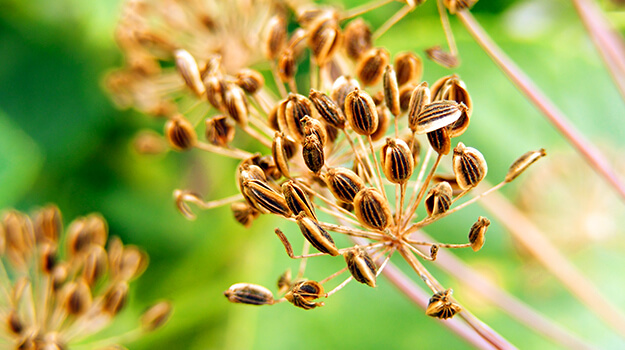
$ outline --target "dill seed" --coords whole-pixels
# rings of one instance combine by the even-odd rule
[[[451,205],[453,192],[450,184],[446,182],[441,182],[431,188],[425,198],[425,205],[428,216],[434,216],[443,213],[449,209]]]
[[[390,226],[393,220],[391,211],[389,206],[383,195],[376,188],[364,188],[354,197],[354,204],[355,214],[361,223],[367,227],[380,230],[383,230]]]
[[[361,135],[371,135],[376,131],[379,121],[377,109],[371,96],[363,90],[357,89],[349,93],[345,100],[346,116],[350,125],[355,132]]]
[[[284,216],[288,218],[292,215],[283,196],[277,192],[264,182],[259,180],[254,179],[252,180],[243,180],[243,192],[250,199],[255,208],[265,213],[271,213]]]
[[[356,70],[357,75],[361,83],[365,86],[372,86],[378,83],[382,78],[385,67],[389,64],[390,56],[387,50],[383,48],[372,48],[361,56],[357,65]]]
[[[446,155],[450,153],[451,147],[451,141],[449,133],[449,127],[444,127],[439,129],[429,132],[427,134],[428,141],[433,150],[442,155]]]
[[[165,124],[165,136],[169,143],[174,149],[182,151],[192,149],[197,143],[197,135],[192,124],[181,115],[176,115]]]
[[[182,49],[177,49],[174,53],[176,68],[187,86],[200,98],[206,91],[205,87],[202,81],[197,63],[194,57],[187,51]]]
[[[353,91],[361,87],[358,81],[348,76],[343,75],[337,78],[334,82],[331,91],[330,95],[332,99],[342,111],[345,116],[346,114],[346,106],[345,102],[348,95]]]
[[[308,44],[318,65],[321,66],[325,65],[333,56],[341,45],[342,36],[337,22],[335,18],[329,14],[327,15],[324,14],[315,20],[311,27],[308,39]]]
[[[141,317],[141,324],[144,330],[150,332],[155,330],[163,326],[169,319],[171,315],[172,311],[172,304],[166,301],[162,301],[152,306],[143,313]]]
[[[297,68],[293,51],[289,48],[287,48],[281,52],[278,58],[278,75],[280,79],[283,83],[287,83],[293,80],[295,76]]]
[[[430,104],[430,90],[426,81],[417,86],[411,91],[410,96],[408,108],[408,121],[410,129],[415,133],[420,129],[419,122],[419,118],[426,106]]]
[[[285,298],[295,306],[307,310],[313,309],[324,305],[324,302],[314,302],[313,300],[320,298],[324,292],[322,285],[315,281],[303,281],[294,285],[290,291],[286,293]]]
[[[330,125],[334,126],[335,128],[342,129],[345,127],[346,120],[342,112],[333,100],[329,96],[322,92],[311,89],[310,91],[309,98],[324,121]]]
[[[270,305],[274,303],[274,297],[270,290],[262,286],[254,284],[244,283],[233,284],[224,294],[231,303],[239,303],[251,305]]]
[[[282,184],[282,191],[288,206],[292,213],[297,213],[304,212],[307,216],[315,220],[318,220],[312,203],[310,199],[307,194],[302,187],[293,181],[288,181]]]
[[[226,111],[225,98],[226,84],[225,80],[221,77],[215,74],[211,74],[204,79],[204,83],[206,88],[206,94],[208,102],[216,109],[224,112]]]
[[[331,168],[327,171],[325,178],[325,182],[335,198],[344,203],[352,203],[356,195],[365,185],[364,180],[354,172],[349,169],[341,167]]]
[[[460,63],[458,57],[452,54],[445,51],[439,46],[435,46],[425,50],[427,57],[436,63],[446,68],[453,68],[457,67]]]
[[[230,117],[232,117],[240,126],[244,127],[247,125],[249,112],[248,109],[248,101],[246,96],[244,92],[240,87],[235,84],[228,84],[224,96],[224,100],[226,109]]]
[[[524,154],[520,157],[511,165],[505,178],[505,182],[511,182],[523,172],[531,165],[539,159],[547,155],[545,149],[541,149],[536,151],[530,151]]]
[[[280,15],[275,15],[270,19],[266,25],[265,44],[265,53],[268,59],[274,60],[283,49],[286,45],[287,31],[286,25],[286,21],[284,17]]]
[[[235,134],[235,127],[233,122],[224,115],[221,115],[210,118],[207,118],[205,122],[206,129],[205,134],[207,141],[212,144],[222,147],[226,147],[234,138]]]
[[[302,153],[303,158],[305,163],[309,170],[315,173],[319,173],[323,166],[325,161],[323,146],[321,142],[317,136],[313,134],[305,137],[303,144]]]
[[[344,30],[344,46],[347,54],[352,60],[357,60],[367,51],[372,47],[372,35],[370,27],[366,24],[362,18],[358,18],[348,23]]]
[[[276,131],[272,144],[272,155],[274,159],[276,165],[278,169],[285,177],[289,178],[291,177],[289,169],[288,158],[287,151],[284,144],[285,140],[284,134]]]
[[[414,160],[410,149],[404,141],[400,139],[395,139],[387,138],[386,143],[381,150],[381,158],[382,168],[388,180],[396,184],[401,184],[407,182],[413,173],[414,167]]]
[[[307,241],[320,252],[335,256],[339,255],[339,252],[332,238],[327,231],[318,224],[314,218],[309,217],[302,211],[296,217],[299,228]]]
[[[354,279],[359,282],[368,285],[372,287],[376,287],[376,282],[377,266],[367,252],[363,249],[357,246],[348,250],[343,254],[349,270]]]
[[[263,75],[259,72],[248,68],[244,68],[239,71],[236,75],[236,84],[240,87],[247,93],[254,94],[258,91],[264,86],[265,82]]]
[[[397,77],[395,71],[391,65],[387,65],[384,72],[383,79],[384,95],[386,106],[395,117],[399,116],[401,112],[399,88]]]
[[[468,236],[471,247],[476,252],[480,250],[484,244],[485,240],[485,234],[489,225],[490,225],[490,220],[484,217],[480,216],[477,221],[473,224],[471,228]]]
[[[395,56],[394,65],[396,72],[398,85],[403,86],[409,83],[418,83],[421,79],[423,70],[422,61],[418,56],[411,52],[403,52],[405,53],[400,53]]]
[[[454,150],[453,159],[453,169],[459,186],[464,190],[475,186],[487,175],[487,164],[482,154],[477,149],[470,147],[465,147],[463,143],[460,141]]]
[[[244,227],[249,228],[255,219],[260,215],[259,211],[255,209],[246,202],[236,202],[231,204],[231,210],[236,221],[243,225]]]
[[[435,293],[430,299],[425,313],[429,316],[441,319],[447,319],[452,317],[463,309],[459,305],[451,300],[452,289],[447,289],[447,290]]]
[[[414,129],[417,134],[424,134],[447,126],[455,122],[461,116],[462,112],[466,108],[463,104],[459,104],[454,101],[442,100],[444,101],[435,101],[426,105],[417,116]]]

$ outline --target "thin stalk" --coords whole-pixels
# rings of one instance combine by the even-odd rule
[[[365,13],[376,9],[394,0],[378,0],[376,1],[370,1],[364,4],[348,10],[345,12],[341,18],[341,22],[342,21],[361,15]]]
[[[229,148],[219,147],[208,143],[202,142],[198,142],[195,146],[196,148],[228,157],[238,159],[245,159],[249,158],[254,155],[250,153],[237,148]]]
[[[383,186],[383,182],[380,170],[380,166],[376,156],[376,152],[375,152],[371,135],[368,135],[367,139],[369,144],[373,159],[379,183],[379,187],[386,201],[388,202],[388,198],[387,197],[386,192]]]
[[[410,12],[414,9],[409,5],[406,5],[398,11],[381,26],[373,33],[372,37],[374,41],[379,38],[394,25],[398,22]]]

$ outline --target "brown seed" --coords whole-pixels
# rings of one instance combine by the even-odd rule
[[[348,56],[349,57],[354,60],[358,60],[364,52],[368,51],[372,46],[372,36],[370,27],[366,24],[362,18],[357,18],[346,25],[344,32],[344,46]]]
[[[317,221],[317,217],[312,203],[308,195],[304,189],[298,184],[291,180],[282,184],[282,191],[285,198],[288,206],[292,213],[297,213],[304,212],[307,216]]]
[[[339,129],[344,129],[346,120],[341,110],[336,104],[329,96],[322,92],[311,89],[310,91],[309,98],[318,112],[325,122]]]
[[[464,190],[474,187],[487,175],[487,164],[482,154],[477,149],[470,147],[465,147],[463,143],[459,142],[454,151],[452,162],[453,162],[453,168],[458,185]]]
[[[460,11],[465,9],[469,9],[479,0],[443,0],[443,3],[445,7],[449,10],[450,14],[455,14]]]
[[[423,68],[422,65],[422,60],[418,56],[413,53],[409,52],[406,52],[395,55],[394,65],[396,72],[398,85],[402,86],[408,83],[417,83],[421,80]]]
[[[149,332],[157,329],[163,326],[169,319],[171,315],[172,311],[172,306],[170,302],[165,301],[161,301],[152,306],[144,312],[141,316],[141,324],[144,330]]]
[[[165,135],[170,145],[175,149],[181,151],[189,150],[197,144],[197,134],[192,124],[185,118],[181,115],[176,115],[167,122],[165,126]]]
[[[306,165],[312,172],[317,173],[321,170],[324,165],[325,161],[323,146],[321,142],[317,136],[313,134],[305,137],[303,144],[302,153],[303,158]]]
[[[291,288],[292,284],[292,279],[291,270],[287,269],[279,278],[277,282],[278,292],[278,294],[281,294],[285,292]]]
[[[454,101],[442,100],[444,101],[435,101],[425,106],[418,115],[416,119],[415,132],[418,134],[424,134],[447,126],[455,122],[462,115],[462,111],[467,108],[463,104],[459,104]]]
[[[376,188],[363,188],[354,198],[355,215],[359,219],[360,223],[369,228],[380,230],[383,230],[390,226],[393,220],[392,214],[389,206],[383,195]]]
[[[32,222],[28,216],[20,212],[12,210],[5,214],[2,220],[2,225],[4,229],[4,238],[7,254],[16,267],[22,267],[27,268],[26,264],[29,260],[31,255],[34,251],[36,240]]]
[[[267,30],[265,36],[265,52],[267,59],[274,60],[283,49],[286,45],[287,33],[287,25],[286,20],[283,16],[278,14],[271,17],[266,25]]]
[[[335,168],[330,168],[327,172],[325,178],[325,182],[335,198],[344,203],[352,203],[357,193],[364,188],[365,184],[361,177],[351,170],[346,168],[339,167]]]
[[[116,283],[108,289],[104,296],[102,306],[102,310],[112,316],[116,315],[122,310],[126,303],[128,294],[129,287],[127,282],[122,281]]]
[[[260,215],[259,211],[255,209],[246,202],[236,202],[231,204],[231,209],[233,213],[235,220],[244,226],[244,227],[249,228],[255,219]]]
[[[270,305],[274,303],[273,295],[270,290],[262,286],[254,284],[244,283],[233,284],[224,294],[231,303],[239,303],[251,305]]]
[[[342,37],[337,21],[332,15],[331,12],[318,17],[311,25],[308,40],[308,44],[318,65],[322,66],[328,63],[341,45]]]
[[[258,166],[252,163],[249,163],[253,160],[247,159],[242,162],[239,166],[236,176],[236,180],[240,191],[245,196],[243,189],[243,182],[246,180],[259,180],[262,182],[267,182],[266,176],[263,170]]]
[[[450,137],[456,137],[461,135],[468,128],[472,111],[472,101],[464,83],[457,75],[454,74],[440,79],[432,85],[431,91],[434,101],[441,100],[451,100],[464,104],[467,108],[462,114],[458,120],[449,127]]]
[[[306,31],[302,28],[298,28],[292,33],[286,48],[291,50],[295,58],[300,57],[306,47],[306,41],[307,35]]]
[[[280,127],[278,121],[278,110],[282,104],[283,103],[276,103],[272,108],[267,117],[267,121],[269,126],[274,130],[276,131],[280,131]]]
[[[335,142],[339,135],[339,129],[327,123],[324,123],[324,127],[327,135],[328,135],[328,143],[330,143],[330,144]]]
[[[103,276],[106,272],[108,268],[108,259],[107,254],[105,250],[102,246],[96,245],[91,245],[84,259],[83,266],[82,276],[84,281],[90,286],[94,286],[98,279]]]
[[[453,193],[452,188],[450,184],[446,182],[441,182],[431,188],[425,198],[425,205],[428,216],[435,216],[441,214],[445,212],[450,208],[452,201],[453,197]]]
[[[194,57],[187,51],[182,49],[179,49],[174,52],[176,68],[186,84],[197,96],[201,97],[206,91],[205,86],[202,81],[197,63]]]
[[[350,272],[354,279],[359,282],[375,288],[376,282],[377,266],[367,252],[360,247],[356,246],[353,248],[348,250],[343,254]]]
[[[254,179],[252,180],[243,180],[243,191],[252,202],[257,209],[264,213],[271,213],[283,216],[289,218],[291,213],[283,196],[270,187],[265,182]]]
[[[363,90],[356,89],[348,94],[345,100],[345,110],[347,119],[350,125],[355,132],[361,135],[371,135],[376,131],[379,121],[377,109],[370,95]]]
[[[53,271],[57,263],[57,252],[56,245],[51,243],[43,243],[39,245],[39,262],[41,270],[44,274],[51,274]]]
[[[408,111],[409,125],[410,129],[415,133],[419,128],[418,124],[420,115],[426,106],[430,104],[431,97],[427,82],[423,82],[414,88],[411,93],[410,96]]]
[[[84,313],[90,306],[92,302],[92,298],[90,289],[88,285],[83,281],[73,282],[67,286],[67,290],[65,298],[65,307],[67,312],[71,315],[80,315]]]
[[[547,155],[545,149],[541,149],[536,151],[531,151],[526,153],[520,157],[511,165],[505,178],[505,182],[511,182],[523,172],[531,165],[539,159]]]
[[[320,252],[335,256],[339,255],[339,252],[332,238],[327,231],[318,224],[315,219],[309,217],[302,211],[296,217],[299,228],[307,241]]]
[[[361,83],[366,86],[371,86],[377,84],[382,78],[385,67],[389,64],[390,56],[387,50],[383,48],[372,48],[361,56],[357,65],[356,70],[357,75]]]
[[[313,300],[320,298],[324,293],[322,285],[317,282],[313,281],[303,281],[294,285],[292,288],[285,296],[286,299],[295,306],[303,309],[308,310],[325,305],[323,302],[314,302]]]
[[[51,275],[52,287],[55,292],[59,290],[67,280],[69,274],[68,267],[68,263],[64,262],[56,264],[52,271]]]
[[[452,317],[459,312],[463,309],[456,303],[451,300],[451,295],[453,291],[451,289],[447,289],[447,290],[435,293],[430,299],[426,311],[426,315],[437,318],[442,319],[447,319]]]
[[[43,242],[56,243],[58,242],[59,235],[62,229],[62,220],[60,211],[56,205],[49,205],[44,208],[40,209],[34,216],[33,224],[36,240],[39,243]]]
[[[427,57],[436,63],[446,68],[453,68],[457,67],[460,63],[458,57],[452,54],[445,51],[439,46],[435,46],[425,50]]]
[[[391,124],[391,119],[390,114],[387,108],[382,105],[376,107],[378,114],[378,125],[374,133],[371,135],[372,141],[376,141],[382,139],[386,134]]]
[[[417,84],[413,83],[409,83],[400,87],[400,92],[399,90],[400,98],[400,105],[402,112],[407,112],[409,109],[411,96],[413,92],[417,85]]]
[[[301,121],[304,130],[304,134],[306,137],[314,134],[324,147],[327,143],[328,137],[325,126],[321,121],[312,118],[306,115]]]
[[[304,133],[302,120],[306,115],[316,119],[317,117],[317,112],[312,103],[304,96],[298,94],[290,93],[287,98],[283,103],[283,107],[279,107],[278,112],[278,121],[280,128],[280,130],[297,141],[302,142],[305,136]]]
[[[235,127],[233,122],[224,115],[219,115],[214,117],[206,119],[205,124],[206,128],[205,135],[208,142],[215,145],[222,147],[226,147],[234,138],[235,134]]]
[[[385,102],[387,107],[394,116],[397,117],[401,114],[400,98],[399,89],[397,78],[395,71],[391,65],[387,65],[385,69],[383,78],[384,94]]]
[[[245,127],[248,121],[248,101],[246,96],[244,92],[241,88],[234,84],[228,84],[224,96],[224,100],[226,108],[228,115],[234,119],[240,126]]]
[[[248,68],[244,68],[237,73],[236,78],[236,84],[243,89],[246,93],[253,94],[260,90],[264,86],[265,82],[263,75],[259,72]]]
[[[381,160],[382,168],[387,179],[391,182],[397,184],[402,184],[408,181],[412,174],[414,169],[414,160],[409,147],[403,140],[387,138],[386,143],[381,149]]]
[[[225,92],[227,89],[227,84],[225,80],[220,76],[215,74],[211,74],[204,79],[204,83],[206,87],[206,93],[207,99],[212,106],[217,109],[221,111],[226,111],[225,98]]]
[[[471,248],[476,252],[480,250],[484,244],[485,240],[485,234],[489,225],[490,225],[490,220],[484,217],[480,216],[476,222],[472,226],[470,230],[468,238],[471,244]]]
[[[358,81],[348,76],[339,76],[334,82],[331,91],[331,97],[344,114],[345,116],[346,112],[345,102],[347,95],[360,87]]]
[[[111,274],[113,276],[119,280],[126,281],[132,280],[140,276],[144,272],[148,265],[149,261],[148,255],[143,251],[137,247],[132,245],[128,245],[123,247],[121,254],[109,255],[109,259]]]
[[[20,319],[18,314],[15,310],[11,310],[8,315],[6,321],[10,332],[16,335],[20,335],[24,329],[24,325],[22,321]]]
[[[73,256],[86,253],[92,244],[103,246],[106,243],[108,235],[108,226],[106,221],[100,214],[90,214],[89,216],[82,218],[76,219],[72,222],[67,230],[67,236],[66,240],[70,256]]]
[[[288,157],[287,150],[285,147],[285,138],[284,134],[280,132],[276,132],[272,144],[272,155],[274,159],[276,165],[280,172],[287,178],[291,178],[288,161]]]
[[[449,133],[449,127],[444,127],[427,133],[427,136],[429,143],[433,150],[442,155],[448,155],[451,149],[451,141]]]
[[[295,76],[297,69],[294,54],[292,50],[287,48],[281,52],[278,58],[278,75],[282,83],[287,83],[293,80]]]

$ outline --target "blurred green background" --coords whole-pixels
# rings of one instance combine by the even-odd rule
[[[325,307],[307,312],[285,304],[258,308],[229,304],[221,293],[233,283],[246,281],[272,287],[285,268],[297,269],[271,231],[277,225],[293,230],[292,226],[264,216],[248,231],[234,223],[228,207],[199,213],[198,221],[187,221],[175,209],[171,192],[192,182],[210,199],[232,195],[236,189],[231,171],[235,162],[199,152],[146,156],[138,155],[131,146],[134,135],[144,127],[161,131],[162,124],[136,112],[116,110],[103,88],[103,78],[108,71],[122,65],[122,56],[112,37],[122,2],[115,0],[82,1],[78,0],[0,0],[0,207],[27,211],[47,203],[58,203],[67,224],[74,217],[97,211],[108,219],[111,234],[120,236],[124,242],[142,246],[152,258],[147,272],[133,285],[131,303],[116,328],[128,327],[142,310],[157,299],[170,299],[176,308],[170,323],[163,329],[127,346],[132,349],[241,349],[354,348],[368,349],[461,348],[469,346],[421,311],[384,280],[374,290],[353,283],[327,301]],[[510,199],[533,197],[523,205],[540,209],[536,220],[574,263],[623,311],[625,296],[622,292],[625,242],[623,231],[624,206],[575,155],[563,140],[525,99],[517,92],[453,17],[452,21],[463,64],[456,71],[466,83],[476,106],[470,130],[459,140],[482,151],[489,163],[489,181],[501,180],[512,160],[529,149],[546,148],[550,156],[535,167],[558,168],[556,160],[569,159],[578,179],[574,182],[544,175],[552,183],[522,179],[503,191]],[[489,32],[588,137],[598,143],[622,165],[622,137],[625,133],[624,105],[568,1],[481,1],[473,11]],[[524,301],[589,342],[603,348],[624,348],[625,342],[576,301],[567,290],[518,246],[496,220],[489,230],[485,248],[478,253],[459,252],[465,261]],[[378,41],[393,53],[410,49],[422,55],[424,48],[446,43],[436,15],[435,1],[428,1]],[[462,289],[462,285],[439,273],[442,281],[482,319],[520,348],[559,348]],[[429,233],[448,241],[462,241],[475,217],[486,212],[476,205],[450,221],[442,221]],[[552,228],[588,212],[588,208],[606,208],[594,224],[607,228],[600,236]],[[342,267],[342,261],[318,259],[308,263],[310,278],[320,278]],[[376,28],[402,4],[392,3],[365,18]],[[451,72],[425,60],[425,80],[431,82]],[[603,194],[588,204],[588,190]]]

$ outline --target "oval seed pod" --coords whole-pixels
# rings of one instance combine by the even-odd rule
[[[34,216],[33,225],[35,234],[36,242],[40,243],[42,242],[57,243],[61,231],[62,233],[62,220],[60,211],[56,205],[49,205],[39,210]],[[4,236],[0,234],[0,240],[4,240]],[[2,249],[0,249],[0,254],[2,254]]]
[[[219,115],[211,118],[207,118],[205,122],[206,129],[205,134],[207,141],[212,144],[222,147],[226,147],[234,138],[235,134],[235,128],[234,124],[227,116],[223,115]]]
[[[303,126],[304,134],[307,137],[314,134],[324,147],[327,144],[328,136],[324,124],[320,121],[312,118],[308,116],[304,116],[301,121]]]
[[[341,44],[342,36],[336,19],[329,12],[328,15],[323,15],[318,18],[311,24],[308,39],[308,44],[318,65],[322,66],[329,62]]]
[[[206,93],[207,99],[212,106],[217,109],[225,112],[226,108],[224,100],[224,96],[226,89],[226,83],[224,79],[220,76],[216,74],[212,74],[207,76],[204,80],[204,84],[206,88]]]
[[[391,65],[387,65],[385,69],[383,78],[384,96],[385,102],[387,107],[394,116],[397,117],[401,114],[400,98],[399,89],[397,78],[395,71]]]
[[[305,136],[304,133],[302,120],[305,116],[309,116],[313,118],[317,118],[317,112],[312,103],[305,96],[292,93],[289,94],[284,105],[284,112],[279,106],[278,115],[278,120],[281,131],[290,136],[299,142],[302,142]]]
[[[88,285],[83,281],[73,282],[66,286],[67,290],[65,298],[65,308],[68,314],[76,316],[83,314],[90,307],[92,302],[92,298],[90,289]]]
[[[449,154],[451,147],[451,141],[449,133],[449,127],[444,127],[427,133],[427,137],[430,145],[438,154],[445,155]]]
[[[43,273],[48,275],[52,273],[57,263],[57,253],[56,244],[46,242],[39,244],[39,264],[40,268]]]
[[[143,330],[150,332],[155,330],[163,326],[169,319],[171,315],[173,307],[170,302],[165,301],[161,301],[152,306],[143,313],[140,320]]]
[[[316,221],[317,217],[312,203],[308,195],[302,187],[293,181],[291,180],[282,184],[282,190],[288,206],[292,213],[297,213],[304,212],[308,216]]]
[[[183,49],[179,49],[174,52],[175,64],[178,71],[187,86],[200,98],[206,91],[204,84],[203,84],[198,65],[194,57],[187,51]]]
[[[345,101],[348,94],[357,89],[361,87],[358,81],[348,76],[343,75],[337,78],[334,82],[331,91],[331,97],[336,103],[345,116],[346,112]]]
[[[287,35],[287,26],[286,19],[281,15],[277,14],[270,18],[266,25],[265,43],[265,53],[267,58],[271,60],[276,59],[279,53],[283,50],[286,45]]]
[[[390,114],[387,108],[382,105],[376,107],[378,114],[378,126],[373,134],[371,134],[372,141],[376,141],[379,140],[385,136],[391,124],[391,119]]]
[[[311,89],[310,91],[309,98],[313,105],[325,122],[334,127],[340,129],[344,129],[346,120],[342,112],[333,100],[329,96],[322,92]]]
[[[450,184],[446,182],[441,182],[431,188],[425,198],[425,205],[428,216],[434,216],[446,212],[450,207],[452,202],[453,192],[452,188]]]
[[[372,35],[370,27],[365,23],[363,19],[360,17],[348,23],[344,30],[344,47],[348,56],[353,60],[357,60],[372,47]]]
[[[383,48],[372,48],[361,56],[356,68],[356,73],[361,83],[365,86],[371,86],[377,84],[382,78],[385,67],[389,64],[390,56],[387,50]]]
[[[339,252],[332,238],[327,231],[318,224],[315,219],[309,217],[302,211],[296,217],[299,228],[307,241],[320,252],[335,256],[339,255]]]
[[[278,75],[282,83],[287,83],[293,80],[295,76],[297,69],[294,54],[292,50],[287,48],[281,52],[278,58]]]
[[[424,134],[447,126],[458,120],[462,114],[463,110],[467,110],[465,104],[459,104],[454,101],[443,100],[441,101],[436,101],[426,105],[418,115],[416,119],[415,132],[418,134]]]
[[[283,196],[274,190],[264,182],[259,180],[243,180],[243,192],[250,200],[256,209],[257,209],[264,213],[271,213],[284,216],[288,218],[292,215]]]
[[[379,230],[383,230],[390,226],[393,220],[392,214],[389,206],[383,195],[376,188],[363,188],[354,198],[354,204],[355,214],[361,223],[366,227]]]
[[[324,165],[325,159],[324,153],[323,146],[321,142],[316,135],[312,134],[305,137],[303,144],[302,152],[302,156],[306,165],[312,172],[317,173],[321,170]]]
[[[267,182],[266,176],[263,170],[258,166],[252,163],[248,163],[249,159],[243,161],[239,166],[237,170],[236,179],[240,191],[243,192],[243,182],[246,180],[259,180],[263,182]]]
[[[243,68],[237,73],[236,78],[236,84],[243,89],[246,93],[253,94],[260,90],[264,86],[265,82],[263,75],[257,71],[247,68]]]
[[[233,118],[241,127],[246,127],[248,120],[248,102],[247,97],[244,92],[241,88],[234,84],[229,84],[225,92],[224,97],[225,106],[229,116]]]
[[[447,319],[452,317],[463,309],[458,304],[452,301],[451,297],[452,291],[451,289],[447,289],[447,290],[435,293],[430,299],[426,311],[426,315],[437,318],[442,319]]]
[[[403,86],[405,84],[413,82],[419,82],[422,76],[423,68],[422,60],[418,56],[411,52],[403,52],[405,53],[400,53],[395,56],[394,65],[396,71],[397,79],[399,86]]]
[[[349,270],[354,279],[359,282],[368,285],[372,287],[376,287],[377,271],[377,266],[367,252],[360,247],[356,246],[354,248],[347,250],[344,255]]]
[[[352,203],[357,193],[365,187],[364,180],[354,172],[349,169],[341,167],[331,168],[327,171],[325,178],[325,182],[335,198],[344,203]]]
[[[91,245],[89,250],[85,257],[83,264],[83,269],[82,274],[83,280],[87,282],[89,286],[94,286],[97,281],[105,274],[108,269],[108,259],[107,254],[104,248],[98,245]]]
[[[435,46],[425,50],[427,57],[436,63],[446,68],[454,68],[458,66],[460,62],[457,56],[445,51],[439,46]]]
[[[324,305],[324,302],[314,302],[313,300],[320,298],[325,293],[322,285],[314,281],[303,281],[294,285],[290,291],[285,294],[286,299],[295,306],[307,310],[313,309]]]
[[[472,249],[476,252],[480,250],[484,244],[485,240],[485,234],[489,225],[490,225],[490,220],[484,217],[480,216],[476,222],[472,226],[470,230],[468,238]]]
[[[465,147],[463,143],[460,141],[454,150],[453,159],[453,169],[459,186],[464,190],[474,187],[487,175],[487,164],[482,154],[477,149],[470,147]]]
[[[374,133],[378,127],[379,119],[376,106],[370,95],[366,92],[357,88],[348,94],[345,100],[345,107],[346,117],[350,125],[355,132],[361,135],[370,135]]]
[[[76,219],[72,222],[67,230],[67,236],[66,240],[67,244],[67,250],[72,257],[80,254],[86,253],[92,244],[103,246],[106,243],[108,235],[108,226],[106,220],[101,215],[95,214],[90,214],[89,216],[82,218]]]
[[[470,117],[472,113],[472,101],[464,83],[456,74],[441,78],[431,88],[433,100],[450,100],[462,103],[468,108],[463,112],[459,119],[450,126],[450,137],[456,137],[461,135],[467,129],[470,122]]]
[[[510,167],[504,181],[507,182],[511,182],[517,177],[531,165],[539,159],[547,155],[545,149],[539,149],[541,150],[527,152],[517,159]]]
[[[268,124],[271,128],[272,129],[276,131],[280,131],[280,128],[278,120],[278,110],[279,108],[282,104],[282,102],[275,104],[270,111],[267,117],[267,120]]]
[[[270,290],[262,286],[254,284],[244,283],[233,284],[224,294],[231,303],[239,303],[251,305],[270,305],[274,303],[274,297]]]
[[[408,83],[400,87],[399,94],[400,104],[401,110],[402,112],[406,112],[409,110],[411,97],[414,90],[417,86],[417,84],[413,83]]]
[[[409,147],[403,140],[387,138],[386,143],[381,149],[381,160],[382,168],[387,179],[391,182],[397,184],[402,184],[408,181],[412,174],[414,169],[414,160]]]
[[[118,282],[109,288],[104,297],[102,304],[102,310],[112,316],[116,315],[122,310],[126,303],[128,294],[129,287],[127,282]]]
[[[182,151],[188,150],[194,147],[197,143],[197,134],[192,124],[185,118],[181,115],[176,115],[169,120],[165,125],[165,135],[168,142],[175,150]]]
[[[427,82],[423,82],[412,90],[410,97],[408,111],[408,118],[409,126],[413,133],[417,132],[418,128],[419,115],[422,113],[426,106],[430,104],[431,97]]]
[[[231,204],[231,209],[233,213],[234,219],[248,229],[252,224],[255,219],[260,215],[260,212],[247,203],[245,202],[236,202]]]
[[[279,171],[287,178],[291,178],[288,162],[288,156],[287,151],[285,147],[285,138],[283,133],[276,132],[272,144],[272,155],[274,159],[276,165]]]
[[[286,48],[291,50],[295,58],[300,57],[303,51],[306,47],[306,41],[307,35],[306,31],[302,28],[298,28],[292,33]]]

